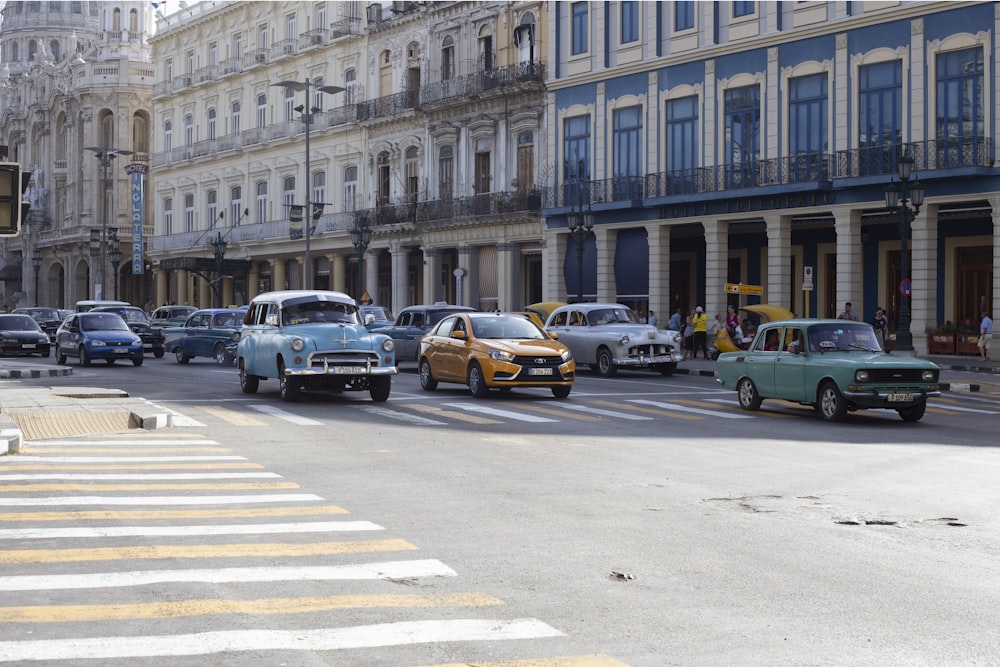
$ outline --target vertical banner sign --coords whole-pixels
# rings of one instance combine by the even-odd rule
[[[290,225],[289,230],[290,236],[290,240],[294,240],[302,238],[303,234],[303,216],[304,206],[300,205],[290,205],[289,210],[289,221]]]
[[[144,164],[131,163],[124,168],[130,179],[130,200],[131,206],[130,210],[132,239],[132,275],[144,275],[144,266],[143,207],[143,177],[149,172],[149,167]]]

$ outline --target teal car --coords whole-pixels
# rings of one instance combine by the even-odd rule
[[[736,390],[741,409],[757,411],[764,399],[779,399],[813,406],[826,421],[840,421],[851,411],[867,409],[893,409],[907,422],[918,422],[925,413],[928,397],[940,396],[939,377],[940,369],[936,364],[920,359],[887,354],[882,348],[872,326],[868,323],[837,320],[793,319],[762,324],[748,349],[719,355],[716,379],[722,386]]]

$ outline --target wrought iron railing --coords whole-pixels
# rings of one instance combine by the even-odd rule
[[[417,99],[417,90],[410,90],[366,101],[357,103],[357,121],[364,121],[381,117],[390,116],[415,108]]]
[[[990,167],[994,160],[994,145],[984,136],[958,136],[918,142],[886,144],[837,152],[837,177],[856,177],[880,175],[891,175],[897,173],[897,158],[904,153],[914,157],[913,169],[917,171],[930,171],[966,167]]]
[[[330,29],[329,35],[330,39],[336,39],[347,36],[362,36],[361,21],[359,18],[348,18],[343,20],[332,23]]]
[[[544,69],[541,62],[526,62],[503,67],[486,70],[462,77],[426,84],[420,88],[420,104],[429,104],[446,99],[461,98],[487,92],[494,89],[510,87],[533,82],[540,83],[544,80]]]

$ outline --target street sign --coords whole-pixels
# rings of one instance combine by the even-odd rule
[[[725,290],[727,294],[752,295],[763,296],[763,287],[759,285],[750,285],[727,283],[725,286]]]
[[[899,287],[900,294],[905,297],[909,297],[911,294],[911,280],[908,278],[904,278],[906,279],[901,280]]]
[[[813,278],[813,266],[805,266],[803,273],[803,278],[802,291],[813,291],[814,287]]]

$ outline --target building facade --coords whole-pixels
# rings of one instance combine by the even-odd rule
[[[129,163],[146,164],[150,147],[150,107],[154,78],[148,39],[154,20],[149,2],[80,2],[6,2],[0,17],[0,142],[8,146],[9,158],[33,173],[29,196],[32,206],[20,236],[3,241],[4,268],[0,272],[6,305],[41,305],[70,308],[79,299],[116,297],[140,303],[151,293],[143,252],[143,237],[152,232],[152,215],[143,214],[134,230],[130,202],[129,176],[123,167]],[[148,186],[147,178],[139,175],[140,184]]]
[[[763,299],[803,315],[836,317],[847,301],[868,320],[879,305],[887,309],[892,331],[900,314],[902,293],[910,288],[915,347],[926,350],[925,332],[945,323],[978,323],[982,310],[995,312],[1000,302],[1000,181],[994,139],[1000,119],[997,84],[999,5],[991,2],[569,2],[553,4],[549,24],[548,124],[552,129],[547,162],[558,165],[556,187],[545,190],[546,299],[566,298],[581,289],[585,298],[622,301],[664,313],[704,305],[712,316],[740,298],[726,294],[727,283],[762,286]],[[886,206],[885,190],[895,180],[900,156],[914,158],[914,173],[927,195],[910,227]],[[577,270],[578,246],[567,226],[570,215],[592,212],[594,229],[583,241],[583,271]],[[905,237],[911,250],[912,270],[904,277],[900,254]]]

